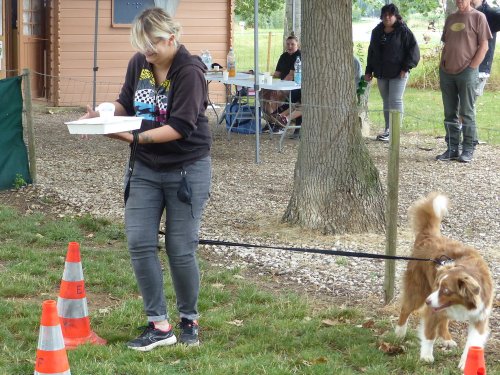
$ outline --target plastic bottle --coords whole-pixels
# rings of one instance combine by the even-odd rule
[[[202,50],[201,59],[202,61],[206,66],[208,70],[212,69],[212,58],[210,52],[207,50]]]
[[[207,69],[211,70],[212,68],[212,57],[209,51],[207,49],[206,54],[206,61],[205,65],[207,66]]]
[[[227,55],[227,68],[229,77],[235,77],[236,75],[236,60],[233,48],[231,47],[228,54]]]
[[[301,61],[299,56],[297,56],[294,66],[294,71],[295,69],[294,76],[294,80],[299,86],[301,83]]]

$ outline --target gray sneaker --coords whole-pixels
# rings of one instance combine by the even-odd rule
[[[149,351],[153,349],[158,346],[166,346],[175,344],[177,341],[176,336],[174,335],[172,327],[167,331],[156,329],[153,322],[149,322],[148,326],[144,327],[143,333],[136,338],[132,340],[127,343],[127,347],[134,350],[141,351]]]
[[[199,326],[197,321],[190,320],[186,318],[181,318],[181,322],[177,325],[181,329],[181,333],[179,337],[179,343],[189,346],[199,346],[200,344],[198,336],[199,330]]]
[[[377,134],[376,140],[386,142],[388,142],[390,138],[390,134],[388,130],[387,130],[382,133],[378,135]]]
[[[460,162],[467,163],[471,162],[473,159],[473,151],[469,150],[464,150],[460,156],[458,157],[458,161]]]
[[[455,160],[459,157],[459,153],[457,149],[447,149],[445,152],[437,156],[436,155],[436,160],[440,161]]]

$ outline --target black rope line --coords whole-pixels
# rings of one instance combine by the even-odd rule
[[[200,239],[198,244],[212,246],[216,245],[225,246],[243,247],[254,248],[260,248],[291,251],[296,252],[330,255],[336,255],[348,257],[369,258],[375,259],[396,260],[405,260],[428,261],[433,262],[439,265],[443,265],[453,260],[445,255],[435,259],[427,258],[420,258],[400,256],[396,256],[381,254],[375,254],[360,252],[355,252],[335,250],[330,250],[311,248],[304,248],[284,247],[243,243],[214,240]]]

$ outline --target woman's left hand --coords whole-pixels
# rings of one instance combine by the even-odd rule
[[[405,78],[408,72],[407,71],[403,71],[403,69],[400,73],[400,77],[401,79]]]

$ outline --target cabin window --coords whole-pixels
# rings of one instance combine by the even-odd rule
[[[23,0],[23,35],[29,35],[38,36],[42,35],[42,22],[43,0]]]
[[[112,27],[130,27],[135,17],[145,9],[153,7],[160,7],[164,9],[173,17],[181,0],[140,0],[136,1],[130,0],[112,0]]]
[[[134,1],[128,0],[113,0],[112,3],[112,17],[113,15],[112,24],[115,27],[129,27],[133,21],[135,17],[139,14],[144,10],[155,6],[155,0],[138,0]]]

